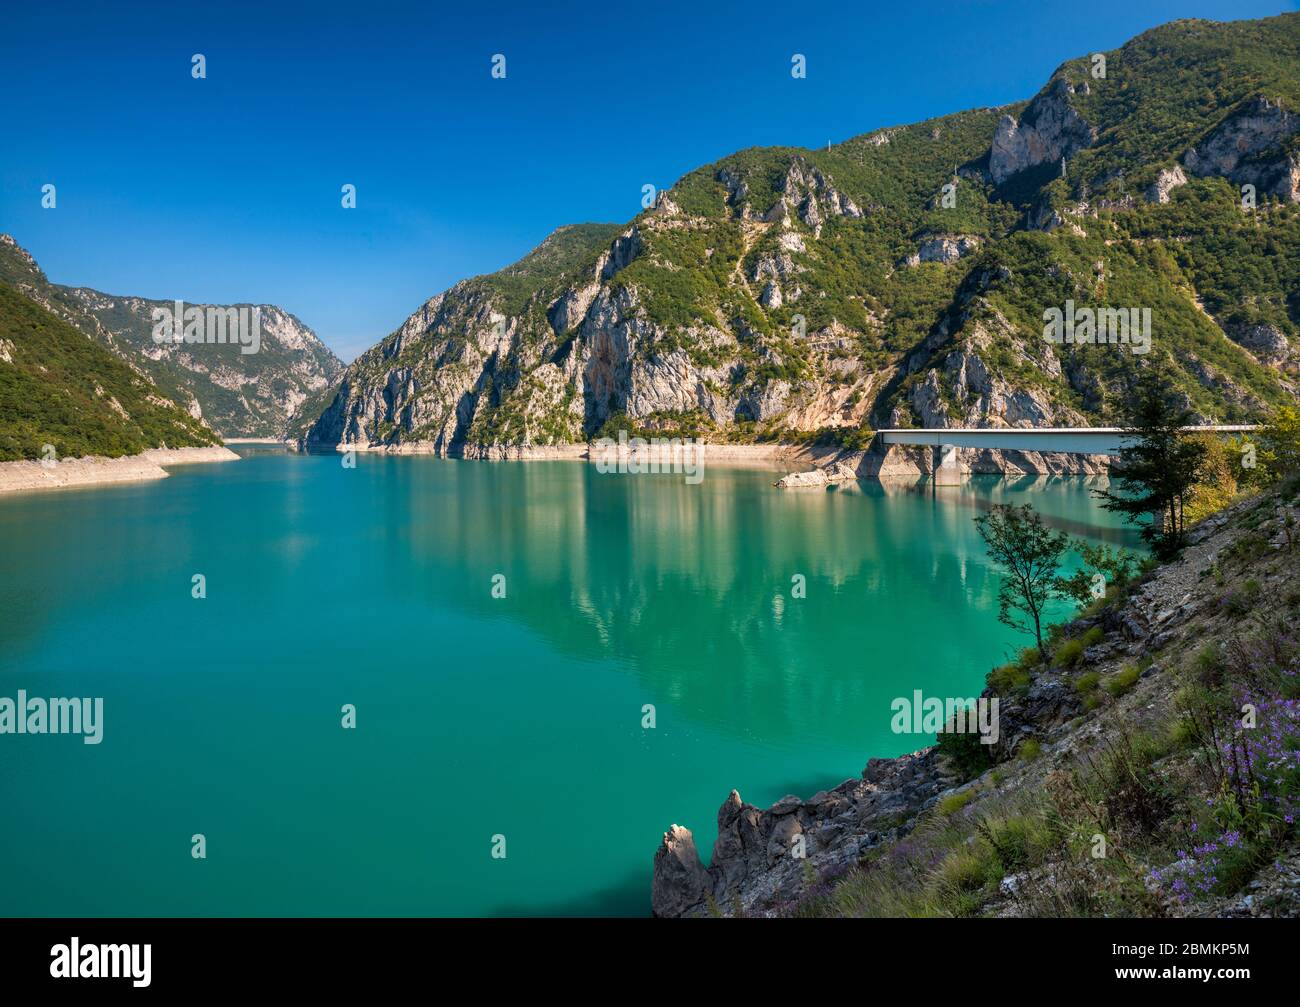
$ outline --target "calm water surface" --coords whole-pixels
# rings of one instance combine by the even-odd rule
[[[103,696],[104,742],[92,747],[70,736],[0,736],[0,912],[7,915],[648,914],[652,854],[669,823],[689,825],[707,857],[718,807],[732,787],[758,806],[857,776],[868,757],[912,751],[933,739],[890,733],[890,700],[918,688],[933,696],[976,695],[986,672],[1025,641],[996,622],[996,583],[971,518],[994,501],[1030,502],[1071,533],[1132,543],[1093,503],[1082,480],[978,480],[963,488],[780,492],[771,471],[713,466],[695,487],[674,476],[606,476],[581,463],[498,464],[365,456],[349,471],[338,460],[242,446],[243,462],[179,468],[160,483],[0,499],[0,696]],[[340,708],[355,703],[358,728],[342,730]],[[193,834],[207,837],[207,860],[190,857]],[[206,575],[207,599],[191,598],[193,574]],[[792,575],[806,576],[807,598],[791,598]],[[654,704],[658,727],[642,729],[643,705]],[[506,836],[506,859],[490,857],[495,834]],[[493,575],[505,575],[506,598],[492,597]]]

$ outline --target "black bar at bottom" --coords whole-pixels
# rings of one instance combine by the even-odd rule
[[[947,980],[971,991],[970,982],[1013,983],[1020,993],[1130,986],[1201,986],[1229,994],[1246,983],[1283,981],[1296,936],[1290,925],[1270,920],[920,920],[808,921],[498,920],[37,919],[0,922],[0,971],[7,992],[24,989],[81,993],[233,993],[282,989],[335,995],[466,981],[485,991],[521,984],[531,991],[588,989],[600,994],[599,974],[621,973],[633,988],[683,992],[721,966],[745,985],[802,975],[807,982],[821,969],[831,969],[814,986],[826,983],[870,995],[872,986],[897,980],[941,990]]]

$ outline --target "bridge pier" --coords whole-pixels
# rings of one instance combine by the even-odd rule
[[[934,447],[933,483],[937,486],[960,485],[964,482],[965,476],[958,461],[958,450],[956,446],[951,444],[939,444]]]

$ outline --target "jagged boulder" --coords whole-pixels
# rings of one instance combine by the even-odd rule
[[[679,917],[691,909],[699,906],[711,891],[710,878],[700,861],[693,837],[689,830],[674,824],[664,835],[660,846],[654,857],[651,900],[652,913],[660,917]]]
[[[770,310],[774,310],[780,308],[784,302],[780,286],[774,281],[769,281],[764,287],[759,299],[759,303],[764,307]]]

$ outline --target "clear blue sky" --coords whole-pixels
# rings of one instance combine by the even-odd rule
[[[638,212],[643,183],[666,187],[687,171],[747,146],[774,144],[817,146],[884,126],[1030,97],[1063,59],[1118,45],[1144,29],[1175,18],[1260,18],[1294,8],[1294,0],[1211,0],[876,3],[544,3],[246,3],[48,3],[10,5],[0,21],[0,92],[7,96],[0,145],[0,226],[32,251],[54,281],[124,293],[207,302],[273,302],[297,314],[346,360],[394,329],[424,299],[466,276],[494,270],[520,257],[560,223],[627,220]],[[794,80],[788,70],[794,52],[807,55],[808,79]],[[57,185],[58,209],[40,208],[41,185]],[[357,185],[357,209],[340,208],[342,184]],[[207,80],[190,77],[193,53],[207,55]],[[507,78],[489,77],[494,53],[507,56]]]

